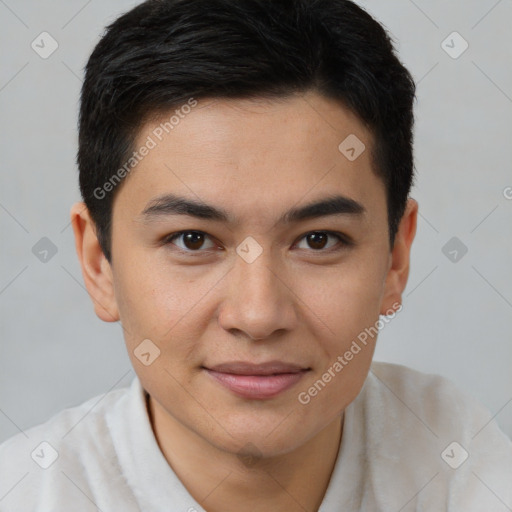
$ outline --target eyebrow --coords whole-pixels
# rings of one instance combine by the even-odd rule
[[[174,215],[184,215],[206,220],[225,222],[233,221],[232,216],[225,210],[219,207],[209,205],[201,201],[178,196],[174,194],[165,194],[149,201],[140,216],[142,221],[148,223],[162,217]],[[277,222],[287,224],[325,216],[344,215],[359,217],[366,213],[365,207],[353,199],[340,195],[333,195],[299,207],[293,207],[282,215]]]

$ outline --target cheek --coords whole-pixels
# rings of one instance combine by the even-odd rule
[[[321,366],[308,384],[308,388],[304,390],[311,404],[319,414],[334,418],[335,414],[343,409],[356,398],[364,383],[371,364],[378,332],[379,313],[385,275],[385,258],[380,259],[374,254],[368,253],[368,258],[363,255],[338,273],[325,280],[322,289],[310,296],[309,300],[322,315],[322,319],[329,328],[328,334],[324,339],[323,347],[325,355]]]
[[[189,267],[185,269],[175,268],[168,264],[157,260],[149,262],[142,254],[119,263],[115,277],[115,292],[122,322],[125,329],[125,337],[129,348],[133,348],[143,339],[147,338],[155,342],[162,351],[172,351],[174,360],[177,352],[184,357],[191,351],[198,332],[205,328],[213,312],[209,308],[209,294],[222,277],[221,269],[206,273],[198,267]],[[179,339],[179,344],[172,341]]]
[[[155,266],[135,265],[131,268],[126,265],[118,271],[116,292],[127,351],[136,372],[144,387],[158,397],[163,389],[166,395],[177,398],[171,405],[178,408],[179,400],[186,399],[182,394],[183,387],[187,388],[191,377],[185,361],[196,361],[198,330],[202,328],[197,321],[201,308],[200,298],[206,293],[202,288],[190,283],[190,280],[162,270]],[[191,323],[191,318],[197,320]]]
[[[320,325],[323,325],[327,339],[332,340],[328,350],[330,354],[341,350],[354,339],[367,327],[374,324],[378,320],[384,285],[385,270],[378,257],[370,255],[366,258],[364,254],[343,265],[329,270],[323,269],[318,269],[296,279],[296,292],[304,301],[311,313],[320,320]]]
[[[177,298],[180,294],[179,283],[173,283],[173,287],[169,289],[169,283],[165,278],[165,273],[133,253],[130,258],[117,260],[114,270],[115,290],[116,300],[119,308],[121,320],[125,329],[125,337],[128,344],[136,343],[139,338],[160,339],[159,332],[163,320],[168,329],[172,324],[173,315],[178,314],[179,302]]]
[[[301,404],[308,403],[305,407],[315,411],[314,416],[332,419],[357,397],[368,374],[373,356],[378,333],[380,295],[366,287],[357,286],[351,287],[347,281],[340,280],[340,287],[335,290],[332,285],[330,297],[326,300],[327,295],[323,295],[324,303],[320,303],[321,297],[316,299],[318,310],[324,312],[323,321],[329,328],[326,335],[318,339],[323,355],[319,364],[309,380],[301,389],[303,393]]]

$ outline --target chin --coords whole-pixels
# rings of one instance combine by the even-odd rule
[[[268,458],[289,453],[303,444],[317,432],[315,428],[308,429],[304,423],[291,425],[283,420],[287,415],[280,416],[279,420],[273,419],[268,421],[262,420],[262,414],[256,414],[249,417],[240,415],[236,418],[231,420],[228,425],[218,426],[217,433],[214,438],[205,437],[209,443],[224,451],[239,455],[246,453],[254,452],[253,456]]]

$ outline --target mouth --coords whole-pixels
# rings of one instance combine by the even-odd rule
[[[312,368],[305,368],[297,364],[274,361],[258,364],[239,361],[201,368],[218,383],[238,396],[249,399],[261,400],[272,398],[289,389],[299,382],[302,378]]]

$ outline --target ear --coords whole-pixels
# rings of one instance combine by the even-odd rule
[[[112,269],[102,250],[96,235],[96,227],[84,202],[78,202],[73,205],[70,212],[71,220],[75,238],[75,246],[80,263],[86,288],[93,302],[96,315],[102,320],[108,322],[118,321],[120,317],[114,293]]]
[[[411,248],[416,232],[417,223],[418,203],[413,199],[409,199],[407,203],[405,211],[400,222],[391,253],[389,268],[386,278],[380,314],[385,315],[398,309],[397,305],[402,303],[402,294],[406,286],[408,278],[410,265],[410,254]]]

